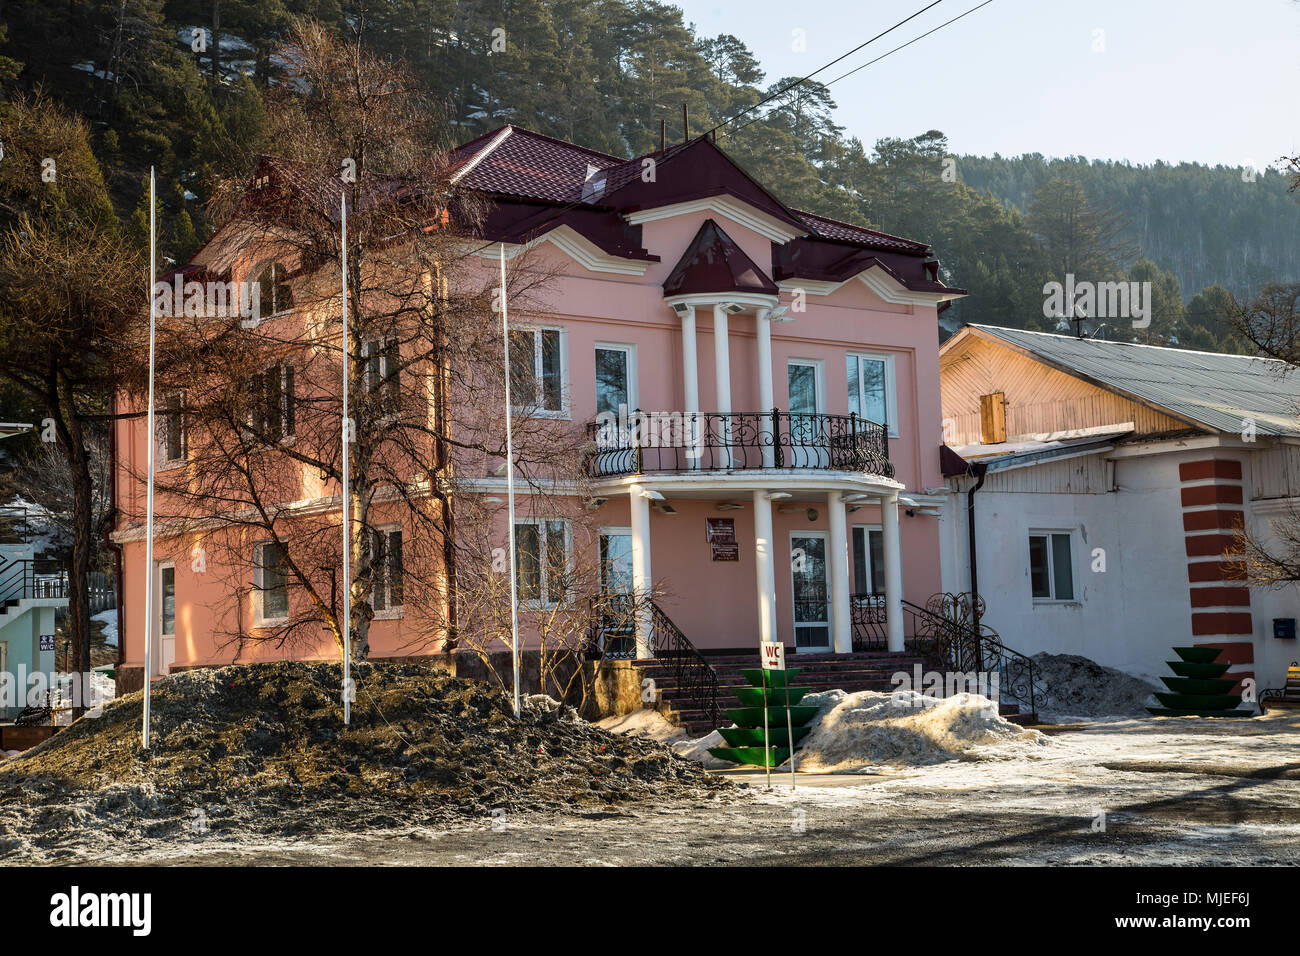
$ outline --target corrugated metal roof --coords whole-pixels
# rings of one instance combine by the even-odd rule
[[[1293,376],[1294,368],[1278,360],[1141,345],[973,324],[969,327],[1025,350],[1054,365],[1092,379],[1102,385],[1163,408],[1171,414],[1220,432],[1241,434],[1245,420],[1253,420],[1257,434],[1300,436],[1300,381]]]

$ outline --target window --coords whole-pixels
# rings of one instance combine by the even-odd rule
[[[276,363],[263,373],[251,376],[246,385],[248,399],[247,422],[250,430],[272,442],[277,442],[294,436],[296,425],[295,416],[294,367],[287,363]]]
[[[400,408],[399,387],[400,355],[399,344],[395,339],[385,340],[375,339],[363,345],[364,376],[365,390],[368,396],[377,396],[380,416],[396,415]]]
[[[510,335],[511,382],[512,402],[516,408],[532,408],[541,412],[561,413],[565,411],[563,394],[564,374],[562,352],[562,329],[511,330]]]
[[[621,406],[628,410],[635,410],[636,404],[634,375],[635,371],[635,350],[633,346],[619,345],[598,345],[595,349],[596,414],[608,413],[617,416]]]
[[[519,599],[535,605],[548,606],[565,603],[569,593],[569,533],[567,520],[521,520],[515,524],[516,578]]]
[[[853,590],[856,597],[883,595],[885,593],[882,531],[879,527],[853,526],[852,531],[854,585]]]
[[[788,367],[789,411],[795,414],[815,414],[822,411],[824,402],[821,395],[819,363],[805,360],[789,360]]]
[[[1067,532],[1030,532],[1029,539],[1030,573],[1032,596],[1035,601],[1074,601],[1071,534]]]
[[[897,436],[894,361],[892,356],[883,355],[849,354],[846,359],[849,412],[873,422],[884,424],[891,436]]]
[[[166,637],[175,636],[175,575],[174,564],[159,565],[159,613],[160,635]]]
[[[288,617],[288,566],[285,554],[279,544],[265,543],[256,546],[255,597],[256,623],[260,625],[285,621]]]
[[[403,561],[402,532],[400,527],[374,529],[371,535],[369,556],[372,563],[373,582],[372,605],[375,612],[399,612],[403,606]]]
[[[266,267],[260,274],[258,279],[259,305],[259,316],[269,317],[291,309],[293,305],[292,292],[287,277],[287,271],[283,265],[277,262]]]
[[[158,458],[163,465],[183,461],[186,457],[187,451],[183,393],[173,393],[162,399],[161,420],[158,426]]]

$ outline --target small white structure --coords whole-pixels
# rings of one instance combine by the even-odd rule
[[[1251,357],[1162,348],[984,326],[966,326],[940,349],[945,442],[967,463],[947,462],[949,496],[944,507],[943,576],[945,591],[977,591],[986,601],[985,620],[1008,646],[1030,655],[1041,652],[1078,654],[1157,683],[1175,644],[1223,646],[1236,677],[1256,679],[1259,689],[1281,685],[1289,663],[1300,656],[1293,623],[1300,614],[1300,593],[1293,584],[1275,591],[1247,587],[1240,564],[1224,555],[1243,521],[1256,535],[1271,536],[1273,521],[1300,509],[1300,424],[1296,382],[1285,363]]]

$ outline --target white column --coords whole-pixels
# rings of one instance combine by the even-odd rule
[[[632,584],[636,602],[636,655],[639,660],[655,657],[652,639],[651,615],[648,605],[651,596],[652,582],[649,518],[649,499],[643,495],[641,485],[631,485],[629,492],[632,561]]]
[[[728,329],[728,314],[722,304],[714,304],[714,325],[715,371],[717,395],[716,412],[727,413],[731,412],[731,398]]]
[[[686,305],[687,312],[681,316],[683,365],[684,399],[683,411],[687,413],[695,413],[700,410],[695,307]]]
[[[759,636],[762,641],[774,641],[778,639],[775,585],[775,548],[771,501],[763,490],[754,490],[753,495],[754,510],[756,587],[759,617]]]
[[[691,305],[685,305],[686,311],[681,317],[682,339],[684,403],[683,408],[683,423],[689,468],[699,468],[699,453],[697,443],[693,440],[702,434],[702,424],[698,420],[700,406],[695,307]]]
[[[721,416],[718,432],[724,448],[719,451],[719,461],[725,466],[729,466],[731,459],[729,444],[731,431],[730,427],[731,397],[728,328],[728,314],[722,304],[714,304],[714,348],[715,352],[716,410]]]
[[[770,414],[774,406],[772,357],[771,350],[771,332],[770,309],[765,308],[758,311],[756,319],[758,374],[759,412],[766,416]],[[774,451],[770,444],[765,442],[762,449],[763,468],[770,468],[774,466]],[[771,435],[771,426],[769,422],[764,424],[761,431],[765,435]]]
[[[882,530],[882,543],[885,577],[885,593],[887,628],[887,647],[890,652],[900,652],[904,650],[904,630],[903,626],[901,554],[898,508],[898,494],[881,495],[880,503]]]
[[[829,533],[828,538],[832,636],[834,653],[852,653],[851,597],[846,510],[845,502],[839,493],[831,492],[828,496]]]

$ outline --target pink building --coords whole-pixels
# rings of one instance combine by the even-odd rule
[[[512,317],[512,347],[532,345],[538,405],[562,427],[587,427],[596,449],[589,465],[596,495],[577,504],[596,516],[606,588],[641,591],[658,584],[657,613],[640,615],[634,634],[600,635],[608,651],[652,657],[667,621],[701,651],[755,650],[760,639],[779,639],[800,653],[905,648],[904,598],[920,605],[941,587],[937,506],[943,501],[937,313],[963,290],[945,286],[925,244],[789,209],[705,137],[630,162],[507,125],[459,148],[457,180],[494,201],[484,228],[484,268],[495,268],[499,241],[508,259],[527,247],[559,272],[540,309]],[[229,662],[205,632],[223,595],[188,572],[189,543],[159,538],[158,669]],[[143,529],[123,525],[117,536],[125,554],[125,671],[143,663]],[[125,461],[119,493],[138,508],[141,492],[124,468],[143,466],[144,434],[139,422],[118,426],[118,446]],[[391,606],[372,628],[373,656],[404,653],[402,608]],[[566,535],[566,518],[522,527],[516,551],[546,553],[548,536]],[[505,477],[491,473],[465,482],[470,493],[505,497]],[[337,653],[323,642],[320,657]]]

